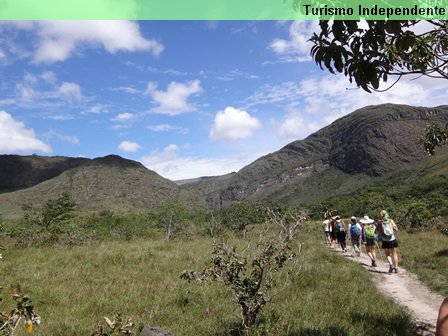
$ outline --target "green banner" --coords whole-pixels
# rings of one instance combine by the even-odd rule
[[[7,20],[307,20],[328,19],[351,20],[366,19],[375,20],[430,19],[448,19],[448,0],[426,0],[421,1],[405,0],[357,0],[261,0],[75,0],[0,0],[0,20]]]

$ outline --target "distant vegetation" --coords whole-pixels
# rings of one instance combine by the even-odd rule
[[[348,196],[332,197],[318,205],[315,205],[311,211],[316,219],[328,209],[336,208],[344,215],[348,217],[354,215],[360,217],[367,213],[370,217],[378,217],[381,209],[389,209],[390,213],[395,219],[401,229],[409,230],[410,232],[435,229],[445,231],[448,227],[448,177],[440,175],[438,176],[430,176],[424,177],[412,182],[400,184],[396,183],[391,184],[383,182],[368,187],[358,192]]]

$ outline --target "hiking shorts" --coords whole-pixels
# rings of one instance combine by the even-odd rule
[[[398,243],[396,239],[395,239],[391,241],[382,241],[382,248],[385,249],[396,248],[398,247]]]
[[[375,239],[373,238],[366,238],[366,246],[375,246]]]

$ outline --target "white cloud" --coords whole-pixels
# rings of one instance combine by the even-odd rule
[[[80,113],[84,115],[91,114],[109,113],[109,108],[110,106],[106,104],[96,104],[87,110]]]
[[[154,40],[148,39],[142,36],[138,23],[130,21],[114,21],[109,20],[105,21],[35,21],[22,24],[15,22],[9,23],[17,28],[36,32],[38,39],[37,47],[33,57],[34,62],[39,63],[50,63],[67,60],[80,47],[101,47],[113,54],[120,51],[125,51],[132,52],[141,50],[148,51],[157,56],[162,52],[164,48],[162,44]]]
[[[64,82],[58,87],[57,91],[59,95],[60,94],[61,98],[62,98],[70,102],[78,102],[82,100],[81,88],[78,84],[70,82]]]
[[[348,88],[348,80],[343,76],[327,76],[322,78],[300,83],[300,86],[309,85],[313,88],[307,91],[302,97],[304,98],[303,111],[307,113],[323,116],[323,122],[328,123],[359,108],[369,105],[374,105],[387,103],[434,106],[438,99],[437,90],[430,90],[424,86],[418,81],[402,80],[389,90],[384,92],[380,92],[368,93],[361,89],[355,88]],[[383,89],[388,86],[382,84]]]
[[[0,111],[0,152],[5,154],[18,153],[31,153],[35,151],[40,151],[48,153],[52,151],[51,147],[38,139],[36,137],[34,130],[28,128],[21,122],[17,121],[8,113],[4,111]]]
[[[29,103],[31,102],[39,96],[38,92],[34,89],[32,87],[28,86],[23,83],[18,83],[17,85],[16,83],[16,88],[18,95],[19,100],[24,103]]]
[[[241,77],[247,79],[257,79],[260,77],[259,76],[247,73],[247,72],[242,71],[239,69],[233,69],[227,73],[216,77],[218,80],[229,81],[235,80],[237,77]]]
[[[71,120],[75,119],[75,116],[72,114],[53,114],[45,117],[45,119],[48,119],[58,121],[64,121]]]
[[[25,73],[22,79],[15,84],[15,92],[14,103],[19,106],[36,109],[47,109],[65,106],[67,102],[71,104],[78,104],[83,102],[85,98],[82,94],[81,86],[73,82],[66,82],[58,83],[57,76],[53,71],[46,71],[38,74]],[[7,101],[3,100],[3,104],[7,104]]]
[[[294,82],[290,82],[286,82],[279,85],[265,85],[259,88],[255,93],[248,97],[245,101],[245,106],[250,107],[255,105],[280,103],[289,102],[295,100],[304,93],[300,90],[303,88]],[[304,89],[309,91],[309,88]]]
[[[119,114],[114,118],[111,120],[118,122],[127,122],[131,121],[136,118],[135,114],[130,113],[126,112],[125,113],[121,113]]]
[[[311,133],[316,131],[322,127],[322,122],[320,119],[318,122],[314,121],[301,109],[297,107],[291,107],[287,108],[287,112],[283,118],[279,120],[272,120],[273,127],[277,132],[278,137],[283,140],[292,141],[302,139]]]
[[[153,112],[170,115],[177,115],[186,112],[194,111],[196,109],[188,103],[187,100],[191,95],[202,93],[201,85],[199,79],[185,83],[170,82],[166,91],[157,90],[157,84],[149,82],[145,93],[148,95],[159,105],[152,109]]]
[[[147,126],[148,129],[154,132],[160,132],[175,131],[180,134],[186,134],[190,131],[186,128],[174,125],[166,124],[158,124],[156,125],[151,125]]]
[[[301,135],[303,130],[305,126],[304,121],[301,115],[295,111],[288,113],[288,114],[281,123],[278,128],[278,133],[281,138],[292,138],[297,139]]]
[[[44,133],[44,137],[48,140],[47,141],[53,138],[66,142],[68,142],[72,144],[79,144],[80,142],[79,138],[75,136],[72,136],[66,135],[54,130],[47,131],[49,132]]]
[[[296,62],[309,61],[311,60],[310,51],[313,44],[309,40],[312,36],[313,32],[319,31],[318,21],[294,21],[289,28],[289,39],[274,39],[269,46],[274,52],[282,56],[282,60],[286,62]]]
[[[118,149],[125,152],[135,152],[137,151],[142,147],[137,143],[129,141],[123,141],[118,145]]]
[[[159,150],[154,151],[149,155],[141,158],[141,161],[147,168],[155,171],[163,177],[173,180],[177,180],[193,178],[204,176],[216,176],[238,171],[239,170],[256,159],[263,154],[257,153],[252,153],[245,155],[236,155],[233,157],[223,157],[201,158],[194,157],[181,154],[181,148],[174,144],[170,144],[161,151]]]
[[[41,78],[46,82],[51,84],[55,84],[57,81],[57,76],[54,72],[50,71],[46,71],[41,74]]]
[[[256,118],[251,116],[248,112],[231,107],[226,107],[224,111],[218,112],[215,117],[214,124],[210,132],[210,138],[213,140],[220,140],[233,141],[250,137],[257,129],[261,128],[261,122]]]
[[[439,80],[426,77],[421,77],[417,79],[403,78],[394,86],[384,92],[378,92],[368,93],[350,84],[347,78],[342,75],[326,75],[304,79],[296,83],[288,82],[277,85],[267,85],[262,87],[246,99],[246,106],[269,104],[276,106],[286,112],[285,117],[272,120],[273,127],[277,130],[278,138],[295,140],[302,138],[329,124],[339,118],[365,106],[389,103],[404,104],[414,106],[434,106],[446,104],[446,98],[448,90],[448,83],[444,79]],[[380,89],[387,89],[392,83],[386,84],[382,83]]]
[[[124,86],[120,87],[112,88],[109,90],[119,92],[123,92],[131,94],[136,94],[141,93],[141,91],[137,89],[131,87],[127,87]]]

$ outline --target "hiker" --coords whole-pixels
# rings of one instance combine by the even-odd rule
[[[336,216],[332,216],[329,220],[330,230],[330,237],[331,243],[330,247],[337,246],[338,240],[337,236],[336,223]]]
[[[326,217],[322,224],[323,226],[325,236],[325,240],[326,244],[327,245],[331,247],[332,245],[331,234],[331,230],[332,228],[330,224],[330,219],[327,215]]]
[[[398,253],[397,255],[398,242],[394,233],[394,229],[397,230],[397,227],[394,228],[391,222],[389,215],[387,211],[383,209],[380,213],[380,222],[379,224],[380,228],[379,232],[382,243],[382,248],[385,252],[386,257],[389,264],[389,273],[393,272],[398,273]]]
[[[358,256],[362,255],[361,254],[361,246],[360,248],[361,243],[362,229],[361,225],[357,222],[357,218],[354,216],[351,217],[351,222],[348,229],[349,236],[353,247]]]
[[[343,252],[347,252],[346,243],[346,227],[344,223],[341,219],[340,216],[336,216],[336,226],[337,238],[341,248]]]
[[[437,322],[436,328],[436,332],[435,336],[448,336],[448,297],[446,298],[445,298],[440,307]]]
[[[375,251],[376,243],[376,228],[375,221],[366,215],[359,221],[363,224],[363,240],[365,243],[366,252],[371,260],[371,267],[377,267],[376,260],[376,249]]]

